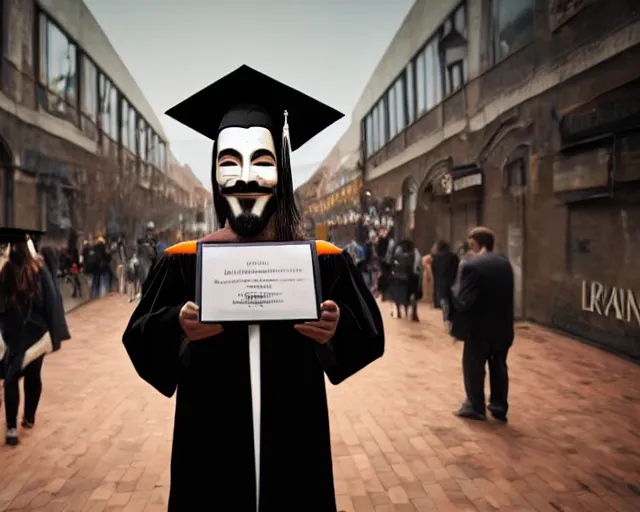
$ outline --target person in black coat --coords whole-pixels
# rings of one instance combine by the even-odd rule
[[[492,415],[500,421],[507,422],[508,400],[508,383],[507,356],[514,339],[514,279],[511,264],[505,256],[493,253],[495,236],[487,227],[476,227],[469,234],[469,243],[476,256],[465,263],[461,271],[459,291],[451,296],[455,310],[452,317],[451,335],[464,341],[463,358],[463,373],[466,395],[466,400],[456,413],[459,417],[482,420],[486,419],[486,410],[484,389],[485,365],[489,365],[491,395],[488,408]]]
[[[457,255],[451,251],[450,246],[446,241],[439,241],[437,244],[437,251],[433,258],[431,267],[434,284],[434,304],[436,308],[442,309],[445,321],[450,321],[451,288],[454,284],[456,278],[459,262]]]

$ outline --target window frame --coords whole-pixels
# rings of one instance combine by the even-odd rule
[[[61,117],[71,117],[77,122],[78,114],[81,110],[81,61],[80,56],[83,52],[76,40],[69,35],[55,19],[42,9],[37,9],[36,16],[38,27],[38,83],[46,92],[46,108],[49,113]],[[49,32],[51,26],[67,40],[67,47],[72,47],[74,51],[73,58],[68,59],[73,63],[73,75],[74,80],[73,95],[63,94],[51,87],[49,72],[49,51],[50,47]],[[48,95],[53,95],[64,103],[65,108],[63,112],[56,111],[50,103]],[[73,76],[70,72],[67,77]]]
[[[80,60],[81,64],[80,83],[80,110],[83,116],[89,119],[94,123],[96,123],[100,112],[100,103],[99,78],[101,74],[101,70],[89,55],[82,51]],[[91,113],[87,111],[86,98],[86,94],[87,88],[85,87],[86,79],[86,70],[85,63],[87,63],[92,67],[94,74],[95,82],[92,88],[93,90],[93,99],[95,112]]]
[[[99,128],[102,134],[106,135],[115,142],[122,143],[121,139],[120,108],[119,100],[120,94],[118,89],[108,75],[98,67],[98,104],[100,121]],[[105,94],[102,98],[102,90],[103,84],[105,89]],[[113,108],[115,104],[115,111]]]
[[[129,129],[129,112],[130,106],[127,99],[121,94],[119,104],[119,115],[120,121],[119,125],[121,145],[128,150],[131,151],[129,137],[130,134]]]
[[[504,1],[515,1],[513,0],[489,0],[489,4],[487,12],[489,21],[488,26],[489,67],[494,66],[520,50],[531,44],[535,41],[535,30],[536,26],[535,13],[535,0],[523,0],[531,2],[532,18],[532,35],[531,39],[519,45],[509,49],[509,51],[503,54],[500,49],[500,26],[499,13],[500,3]]]

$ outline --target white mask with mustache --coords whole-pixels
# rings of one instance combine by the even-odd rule
[[[269,201],[274,195],[278,180],[276,152],[273,136],[268,129],[261,127],[240,128],[236,127],[229,127],[221,131],[217,140],[216,171],[216,181],[229,205],[230,214],[237,218],[243,215],[262,216]],[[248,184],[254,181],[263,190],[258,193],[225,193],[224,190],[232,187],[241,182]],[[272,193],[267,193],[265,189],[270,189]]]

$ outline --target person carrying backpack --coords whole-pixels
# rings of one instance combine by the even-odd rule
[[[394,250],[391,263],[392,295],[396,308],[396,312],[397,318],[402,318],[401,307],[404,309],[405,317],[409,314],[409,307],[411,307],[411,317],[412,321],[419,321],[417,313],[417,301],[422,297],[421,276],[421,260],[420,255],[413,243],[409,240],[402,240]]]

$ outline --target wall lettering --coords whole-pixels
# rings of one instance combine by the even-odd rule
[[[605,287],[602,283],[595,281],[590,282],[583,279],[582,283],[581,304],[582,311],[596,314],[601,316],[608,317],[631,324],[631,322],[640,326],[640,305],[633,290],[614,287]]]

